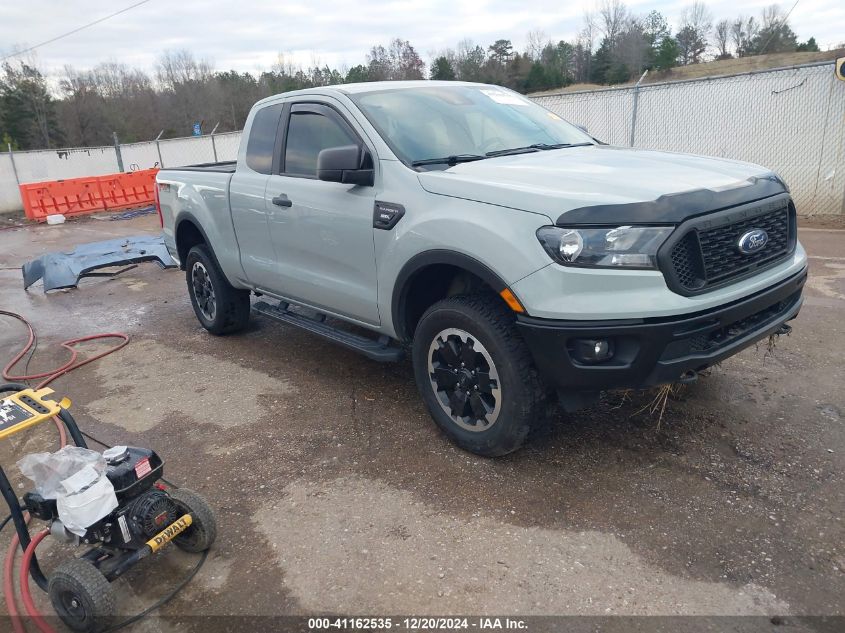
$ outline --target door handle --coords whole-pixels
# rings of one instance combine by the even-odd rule
[[[292,201],[288,198],[286,194],[280,194],[279,196],[273,197],[271,201],[275,205],[282,207],[292,207]]]

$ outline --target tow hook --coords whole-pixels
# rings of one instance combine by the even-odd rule
[[[691,384],[697,382],[699,376],[697,371],[693,370],[688,370],[679,377],[677,382],[683,384]]]

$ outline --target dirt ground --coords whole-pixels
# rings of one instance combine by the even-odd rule
[[[219,538],[207,562],[190,585],[154,617],[127,631],[235,631],[233,621],[190,616],[261,616],[326,614],[669,615],[753,616],[781,630],[833,630],[829,620],[794,621],[794,617],[845,615],[845,266],[844,231],[826,227],[802,229],[801,238],[812,258],[805,304],[790,337],[782,337],[772,355],[762,346],[746,350],[671,398],[662,421],[639,410],[649,402],[648,395],[610,395],[590,410],[557,417],[552,428],[513,456],[486,460],[456,449],[437,430],[418,397],[409,364],[380,365],[293,328],[257,318],[245,333],[216,339],[200,327],[191,310],[182,273],[145,264],[112,279],[85,279],[78,289],[44,294],[38,285],[24,293],[19,268],[29,257],[91,241],[160,230],[155,215],[126,221],[80,220],[63,225],[0,229],[0,308],[25,314],[36,326],[40,343],[29,370],[43,370],[65,361],[62,339],[119,330],[131,336],[128,347],[56,381],[52,387],[73,399],[73,412],[83,429],[103,442],[152,446],[165,458],[167,478],[202,492],[219,512]],[[131,615],[157,599],[185,575],[197,559],[174,549],[140,565],[118,583],[122,612]],[[48,425],[0,445],[0,462],[25,491],[14,461],[25,453],[55,447],[55,428]],[[23,325],[0,316],[0,361],[4,364],[26,339]],[[42,558],[47,571],[69,552],[47,541]],[[5,548],[12,530],[6,529],[0,542]]]

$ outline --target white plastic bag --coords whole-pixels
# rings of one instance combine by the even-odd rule
[[[112,483],[102,474],[98,474],[91,466],[87,466],[82,470],[62,482],[64,486],[71,492],[57,496],[57,508],[60,519],[67,530],[82,537],[86,533],[86,529],[108,514],[117,507],[118,503]]]
[[[38,453],[27,455],[18,462],[18,466],[23,474],[34,482],[38,493],[46,499],[56,499],[59,518],[69,531],[80,536],[84,535],[87,528],[109,514],[118,504],[113,485],[105,475],[106,461],[101,453],[73,446],[67,446],[53,453]]]

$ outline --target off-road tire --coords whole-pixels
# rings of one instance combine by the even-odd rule
[[[546,409],[546,392],[540,380],[527,347],[516,327],[514,313],[505,306],[498,296],[485,295],[457,295],[442,300],[429,307],[421,318],[414,333],[412,358],[416,382],[422,397],[433,419],[445,434],[461,448],[486,457],[501,456],[519,449],[532,429],[537,428],[544,422]],[[429,373],[429,353],[434,340],[442,331],[457,327],[480,342],[492,358],[497,373],[501,396],[501,405],[495,422],[483,430],[467,430],[444,410],[432,385]]]
[[[190,513],[192,517],[192,524],[183,532],[174,538],[173,542],[182,550],[193,553],[197,553],[207,550],[215,541],[217,533],[216,519],[213,511],[205,499],[196,493],[186,488],[175,488],[168,490],[170,497],[176,504],[181,514]]]
[[[116,613],[116,601],[113,588],[100,571],[89,561],[77,558],[73,558],[59,565],[49,578],[48,593],[54,609],[63,622],[72,630],[83,633],[93,633],[105,629],[112,623]]]
[[[251,308],[249,291],[234,288],[226,279],[205,243],[192,247],[187,255],[185,265],[187,286],[192,305],[197,318],[205,329],[216,335],[226,334],[242,330],[249,322]],[[200,305],[202,298],[198,298],[194,280],[195,273],[205,276],[214,292],[214,311],[211,313]]]

